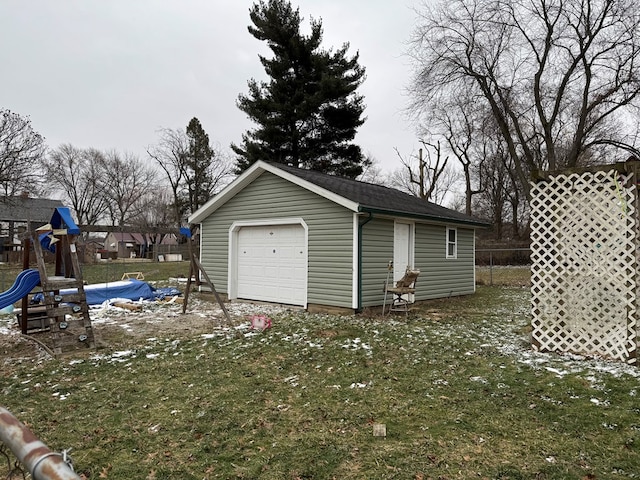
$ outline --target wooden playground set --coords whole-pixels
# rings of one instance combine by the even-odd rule
[[[45,333],[44,341],[35,340],[53,354],[57,355],[87,349],[95,349],[96,343],[91,321],[86,289],[78,256],[77,241],[81,233],[80,229],[75,223],[67,206],[55,209],[49,223],[26,233],[23,238],[23,269],[10,289],[0,294],[0,309],[16,304],[20,301],[20,306],[16,314],[22,334]],[[175,229],[178,234],[186,236],[189,244],[190,265],[184,297],[182,313],[186,313],[189,294],[193,283],[207,285],[215,296],[229,322],[231,318],[221,299],[192,249],[191,231],[187,228]],[[33,294],[39,285],[43,302],[37,304],[32,303]],[[53,268],[45,259],[46,251],[54,256]],[[37,269],[30,268],[32,252],[35,256]]]

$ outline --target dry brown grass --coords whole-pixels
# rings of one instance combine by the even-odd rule
[[[476,267],[476,284],[481,285],[511,286],[519,287],[531,285],[531,277],[530,266],[494,266],[492,267],[484,266],[482,267]]]

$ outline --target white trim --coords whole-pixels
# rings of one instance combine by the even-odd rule
[[[237,275],[237,247],[239,230],[243,227],[286,225],[301,225],[305,232],[305,261],[307,269],[307,274],[305,278],[304,292],[305,291],[303,308],[307,309],[308,298],[308,226],[302,217],[288,217],[286,218],[280,218],[262,219],[237,221],[231,224],[228,235],[228,265],[227,294],[229,300],[237,299],[238,284]]]
[[[360,274],[359,269],[359,254],[358,247],[360,243],[360,239],[358,238],[359,228],[359,221],[360,217],[357,213],[353,213],[353,220],[352,263],[352,307],[355,311],[359,306],[358,304],[359,296],[358,292],[362,287],[359,283]]]
[[[354,212],[358,211],[359,204],[318,186],[299,177],[284,171],[273,165],[262,161],[257,161],[250,167],[204,205],[187,218],[189,223],[200,223],[206,218],[232,198],[243,189],[266,171],[325,198]]]
[[[476,240],[475,229],[472,229],[473,243],[473,256],[472,254],[473,262],[473,291],[475,294],[476,290]]]
[[[394,241],[393,250],[395,256],[395,247],[396,249],[395,240],[395,233],[396,225],[398,224],[409,225],[409,249],[408,256],[409,266],[412,268],[416,268],[415,263],[415,222],[411,221],[406,221],[403,219],[394,219]]]
[[[394,265],[393,278],[394,285],[396,280],[399,280],[404,274],[404,270],[406,267],[417,268],[415,264],[415,222],[400,220],[396,219],[394,222],[393,252]],[[409,229],[408,261],[408,265],[402,266],[400,270],[398,270],[398,278],[396,274],[395,256],[396,252],[396,229],[399,224],[408,225]],[[416,299],[414,294],[408,294],[406,299],[410,302],[412,302]]]
[[[459,240],[458,231],[457,227],[453,227],[447,226],[445,230],[446,234],[445,239],[445,259],[457,259],[458,247]],[[449,233],[452,229],[455,233],[454,250],[453,255],[449,255]]]

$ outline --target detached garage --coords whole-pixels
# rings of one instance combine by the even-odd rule
[[[283,165],[257,162],[189,218],[191,224],[200,224],[201,262],[218,290],[230,300],[252,300],[300,306],[311,310],[329,307],[354,311],[383,305],[383,286],[388,274],[388,265],[392,262],[394,280],[400,279],[408,265],[422,271],[416,287],[415,301],[475,292],[475,229],[488,227],[486,223],[393,189]]]

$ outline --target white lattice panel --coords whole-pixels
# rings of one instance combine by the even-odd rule
[[[531,209],[532,243],[532,335],[534,347],[544,351],[571,352],[590,355],[599,355],[635,363],[637,342],[637,261],[636,188],[633,174],[621,174],[612,170],[591,173],[559,175],[533,185]]]

